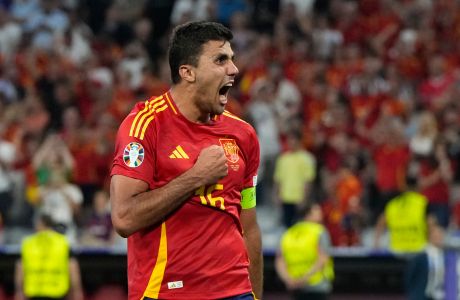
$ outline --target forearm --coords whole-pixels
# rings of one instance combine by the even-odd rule
[[[380,247],[380,240],[384,232],[386,227],[386,223],[385,218],[381,216],[377,222],[376,227],[375,225],[374,236],[373,245],[375,249],[381,248]]]
[[[286,265],[281,255],[279,253],[275,259],[275,268],[280,279],[287,285],[292,281],[292,279],[288,273]]]
[[[421,176],[419,179],[419,188],[421,188],[422,189],[432,185],[441,178],[441,175],[439,171],[437,170],[431,174],[427,176]]]
[[[188,171],[159,188],[148,191],[140,191],[127,199],[123,200],[112,201],[112,220],[115,228],[121,236],[126,237],[139,230],[158,223],[180,206],[200,185],[202,181],[191,172]],[[117,179],[116,175],[112,178],[111,191],[112,195],[122,194],[125,186],[123,183],[119,184],[114,183]]]
[[[445,159],[441,159],[440,161],[439,172],[440,170],[440,175],[444,181],[450,182],[452,180],[453,174],[450,163],[449,162],[447,158]]]
[[[81,281],[81,275],[79,265],[76,259],[75,258],[71,258],[69,263],[71,282],[71,288],[72,298],[70,299],[77,300],[83,300],[83,293]]]
[[[305,280],[306,280],[314,274],[323,269],[327,262],[329,258],[329,256],[323,253],[322,255],[321,253],[318,259],[308,271],[305,275]]]
[[[252,285],[253,291],[257,299],[262,299],[263,283],[263,261],[262,246],[260,228],[256,226],[245,233],[245,241],[249,257],[250,263],[249,269],[250,279]]]
[[[19,261],[17,261],[15,267],[15,275],[14,279],[15,283],[15,300],[22,300],[24,299],[23,288],[23,276],[22,263]]]
[[[71,171],[74,169],[75,163],[74,159],[67,146],[63,146],[61,152],[62,159],[66,168]]]

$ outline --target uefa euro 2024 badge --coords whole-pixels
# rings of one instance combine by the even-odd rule
[[[135,142],[131,142],[125,147],[123,155],[123,160],[126,165],[133,168],[138,167],[141,165],[144,159],[144,150],[143,146],[139,143]]]

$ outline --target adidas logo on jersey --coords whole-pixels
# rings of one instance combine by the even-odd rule
[[[174,282],[170,282],[166,283],[168,284],[168,289],[175,289],[182,288],[183,286],[183,281],[176,281]]]
[[[169,157],[169,158],[176,159],[189,159],[189,157],[180,145],[178,145]]]

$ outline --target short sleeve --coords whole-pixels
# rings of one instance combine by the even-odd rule
[[[154,130],[149,130],[146,135],[141,136],[142,139],[135,134],[131,134],[136,131],[136,113],[131,113],[121,124],[117,134],[114,157],[111,172],[111,176],[116,175],[121,175],[141,180],[149,184],[150,188],[153,186],[155,154],[153,142],[154,138]],[[151,127],[154,123],[153,121],[150,125]]]
[[[321,233],[319,241],[319,244],[322,250],[328,254],[332,253],[331,252],[331,241],[330,236],[327,230],[325,228],[324,231]]]

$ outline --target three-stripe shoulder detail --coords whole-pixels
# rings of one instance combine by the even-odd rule
[[[250,124],[245,121],[241,119],[229,112],[225,110],[223,114],[224,116],[240,121],[244,123],[248,124]]]
[[[136,115],[131,125],[129,136],[138,138],[142,140],[144,139],[147,128],[151,121],[155,118],[156,114],[168,108],[168,104],[164,97],[165,96],[161,96],[156,98],[148,100],[145,103],[144,109],[140,110]]]

